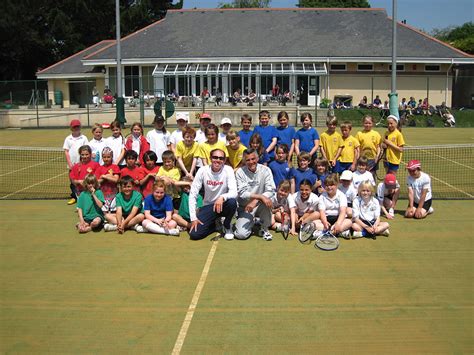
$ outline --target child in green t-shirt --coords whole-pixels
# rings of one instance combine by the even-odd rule
[[[99,184],[96,177],[92,174],[87,174],[82,183],[84,190],[80,195],[78,199],[77,209],[78,213],[79,221],[76,225],[76,227],[80,233],[87,233],[94,229],[100,229],[101,226],[104,219],[104,215],[102,209],[101,209],[104,203],[104,197],[102,192],[99,188]]]
[[[189,230],[191,226],[191,223],[189,209],[189,196],[191,181],[192,180],[185,176],[181,179],[180,184],[181,189],[180,196],[180,203],[178,213],[173,213],[173,220],[177,222],[178,226],[185,230]],[[203,203],[203,199],[201,195],[197,195],[197,208],[202,207]]]
[[[123,234],[126,229],[133,229],[139,233],[143,233],[145,229],[140,225],[144,218],[142,199],[142,195],[138,192],[134,190],[134,179],[130,176],[124,176],[119,180],[119,184],[121,192],[116,195],[116,215],[108,215],[108,224],[104,225],[104,231],[118,231],[119,234]]]

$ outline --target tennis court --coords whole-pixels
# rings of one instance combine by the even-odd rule
[[[397,218],[391,223],[391,236],[376,239],[342,240],[340,248],[334,252],[323,252],[310,245],[302,245],[293,237],[286,241],[276,232],[271,243],[254,237],[247,241],[190,241],[183,232],[180,238],[126,232],[123,236],[103,232],[78,235],[73,226],[77,218],[74,208],[66,205],[64,200],[12,201],[0,200],[1,274],[0,351],[4,353],[103,353],[108,352],[199,353],[314,353],[318,352],[399,353],[473,353],[473,286],[472,200],[463,201],[443,200],[434,202],[435,214],[422,221],[404,220],[401,215],[406,201],[399,201]],[[440,130],[447,141],[460,143],[460,135],[467,134],[464,142],[471,143],[474,130]],[[420,134],[420,144],[430,144],[428,138],[436,137],[437,130],[403,131],[408,142],[413,141],[412,134]],[[27,169],[9,175],[21,176]],[[29,168],[18,163],[17,169]],[[473,172],[464,168],[471,177]]]

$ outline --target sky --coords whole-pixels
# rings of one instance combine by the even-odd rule
[[[406,20],[407,24],[427,32],[431,32],[434,28],[441,29],[450,26],[459,26],[470,21],[474,21],[474,0],[397,0],[398,21]],[[184,9],[201,8],[217,8],[219,3],[232,2],[229,0],[184,0]],[[392,15],[392,0],[368,0],[372,8],[385,8],[389,17]],[[269,7],[278,8],[291,8],[296,7],[298,0],[272,0]]]

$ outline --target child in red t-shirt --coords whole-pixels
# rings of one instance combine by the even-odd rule
[[[70,177],[71,181],[76,187],[78,197],[83,190],[84,190],[83,183],[84,178],[89,174],[94,174],[99,165],[98,163],[92,160],[92,151],[89,145],[82,145],[78,150],[80,157],[80,162],[74,165],[70,173]]]
[[[104,165],[98,167],[95,173],[96,176],[100,185],[100,189],[103,193],[105,202],[102,209],[105,213],[110,213],[115,212],[116,208],[115,203],[115,197],[118,192],[117,183],[119,179],[120,175],[120,168],[115,164],[113,164],[113,151],[110,147],[106,147],[102,150],[101,155]]]
[[[143,156],[144,165],[141,168],[141,174],[140,183],[142,191],[142,195],[145,197],[153,192],[153,185],[156,180],[155,178],[161,166],[157,166],[157,156],[155,152],[151,151],[147,151]]]
[[[140,182],[142,171],[141,173],[141,168],[138,167],[137,164],[138,155],[136,151],[132,150],[127,150],[124,157],[125,158],[126,166],[122,169],[120,173],[120,177],[129,176],[133,178],[133,190],[141,193]]]

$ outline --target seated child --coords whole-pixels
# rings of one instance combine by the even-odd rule
[[[421,219],[434,212],[432,205],[432,195],[431,180],[429,175],[421,171],[421,163],[417,160],[412,160],[408,162],[407,168],[409,175],[407,179],[408,191],[408,207],[405,213],[405,218],[410,218]]]
[[[312,188],[313,184],[310,180],[305,179],[300,182],[299,191],[293,195],[295,203],[296,223],[296,229],[299,229],[302,225],[312,221],[316,221],[320,217],[319,208],[319,197],[312,192]]]
[[[375,239],[377,235],[389,236],[389,226],[388,222],[380,222],[380,204],[374,196],[375,194],[374,186],[369,181],[364,181],[359,184],[358,193],[358,197],[353,202],[353,216],[352,218],[353,222],[352,226],[354,238],[367,237]]]
[[[353,179],[352,183],[355,189],[358,190],[359,184],[364,181],[370,181],[370,183],[374,186],[375,186],[375,182],[373,176],[373,174],[368,171],[367,172],[368,163],[368,159],[364,156],[363,156],[358,159],[357,164],[357,169],[352,175],[352,179]]]
[[[99,184],[96,178],[93,174],[87,174],[83,181],[83,185],[84,191],[79,196],[77,204],[77,210],[79,219],[79,223],[76,224],[76,227],[80,233],[87,233],[94,229],[100,229],[104,220],[104,215],[101,208],[102,208],[104,201],[104,197],[102,193],[99,189]]]
[[[104,225],[104,231],[118,231],[119,234],[123,234],[128,229],[133,229],[138,233],[144,233],[144,228],[140,225],[144,218],[142,200],[142,196],[139,192],[134,190],[133,187],[134,182],[132,176],[124,176],[119,181],[120,191],[116,196],[116,215],[110,214],[107,219],[109,223]]]
[[[165,194],[165,189],[166,187],[163,181],[156,181],[153,186],[153,192],[144,198],[144,210],[145,218],[142,223],[143,228],[148,232],[158,234],[179,235],[179,230],[176,229],[177,223],[172,219],[173,209],[173,203],[171,197]]]
[[[182,177],[182,183],[186,182],[189,184],[183,184],[181,187],[180,200],[181,200],[178,212],[173,214],[173,220],[177,222],[178,226],[184,229],[189,231],[191,227],[191,224],[189,208],[189,195],[190,191],[191,179],[187,177]],[[197,197],[196,207],[201,208],[203,204],[203,198],[199,193]]]
[[[377,189],[377,198],[380,204],[381,210],[384,215],[388,219],[393,219],[395,207],[399,196],[400,190],[400,186],[394,174],[389,173],[385,176],[384,181],[378,184]]]
[[[352,177],[353,173],[349,170],[344,170],[346,171],[343,171],[340,177],[340,183],[338,189],[345,194],[347,201],[347,203],[346,214],[348,218],[352,218],[352,204],[357,195],[357,191],[354,187],[352,183]]]
[[[278,184],[276,195],[275,193],[271,199],[272,203],[272,217],[271,228],[277,231],[281,231],[282,229],[283,219],[282,215],[284,211],[289,218],[290,222],[290,231],[289,231],[291,235],[296,235],[296,210],[295,212],[296,205],[293,197],[290,193],[291,189],[291,184],[289,180],[283,180]]]
[[[339,179],[337,174],[331,174],[326,178],[325,185],[326,189],[320,196],[319,210],[320,214],[320,220],[316,221],[316,227],[318,231],[329,230],[335,235],[339,235],[348,239],[350,236],[350,229],[352,224],[351,220],[346,217],[347,200],[345,194],[338,189]]]
[[[104,165],[98,167],[95,173],[96,176],[100,185],[100,189],[104,195],[104,204],[102,209],[105,214],[106,220],[109,213],[115,213],[116,209],[116,203],[115,198],[118,191],[117,184],[120,174],[120,170],[118,166],[112,163],[113,161],[113,152],[111,148],[106,147],[102,150],[101,154],[102,160],[103,158]]]
[[[162,155],[163,166],[159,170],[157,174],[156,179],[164,182],[166,186],[166,194],[172,197],[174,209],[178,210],[180,204],[180,200],[178,191],[178,187],[180,179],[180,173],[179,169],[175,167],[176,159],[174,153],[170,150],[165,150]]]
[[[143,158],[144,164],[141,168],[140,182],[142,194],[145,197],[152,193],[153,185],[155,181],[156,176],[160,168],[157,164],[157,156],[155,152],[151,151],[144,152]]]

